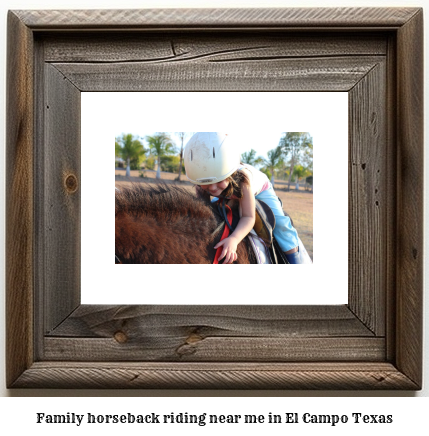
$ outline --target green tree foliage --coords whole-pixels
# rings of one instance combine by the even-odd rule
[[[309,161],[311,155],[311,168],[312,166],[312,152],[313,142],[312,138],[308,132],[285,132],[281,138],[279,144],[279,146],[285,159],[289,160],[289,170],[288,189],[290,189],[291,178],[294,172],[294,168],[305,156]],[[311,148],[311,154],[307,153]]]
[[[312,142],[308,144],[308,145],[304,150],[301,161],[304,167],[311,173],[313,173],[313,144]]]
[[[129,177],[130,173],[131,163],[134,169],[138,169],[140,165],[144,158],[146,151],[144,148],[142,142],[138,138],[131,134],[123,134],[115,139],[115,155],[119,155],[127,163],[126,170],[126,176]]]
[[[121,147],[117,140],[115,138],[115,167],[124,167],[123,160],[121,157]]]
[[[121,145],[119,143],[117,137],[115,140],[115,158],[117,157],[121,157]]]
[[[170,172],[173,173],[177,173],[179,169],[180,163],[180,157],[178,156],[164,156],[161,161],[161,167],[162,171]]]
[[[271,174],[271,182],[274,187],[274,176],[275,170],[281,167],[282,163],[282,150],[279,146],[267,152],[267,159],[262,159],[262,165],[263,163],[265,169]]]
[[[241,155],[241,162],[245,163],[246,164],[254,166],[258,166],[262,164],[263,163],[263,159],[261,157],[257,157],[256,154],[256,150],[252,149],[250,151],[246,152]]]
[[[159,179],[161,178],[161,173],[162,157],[171,155],[175,153],[175,148],[173,143],[169,135],[164,132],[158,132],[151,136],[146,136],[146,140],[150,149],[151,153],[155,155],[157,159],[157,171],[156,178]]]
[[[144,155],[137,156],[131,159],[130,162],[130,169],[133,170],[140,170],[145,159],[145,155],[143,154]]]
[[[293,175],[295,176],[296,186],[297,191],[299,188],[299,181],[304,177],[308,176],[309,172],[308,169],[301,165],[295,165]]]
[[[146,160],[145,163],[145,168],[150,170],[154,170],[155,169],[156,159],[153,155],[149,155]]]

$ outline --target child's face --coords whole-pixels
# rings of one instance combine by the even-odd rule
[[[214,184],[204,185],[200,185],[201,188],[206,191],[212,196],[216,197],[222,193],[227,187],[229,183],[225,180],[222,181]]]

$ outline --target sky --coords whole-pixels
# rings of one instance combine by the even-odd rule
[[[227,132],[231,139],[234,139],[240,149],[240,153],[243,153],[252,149],[256,150],[257,156],[262,156],[263,158],[267,158],[267,152],[277,147],[279,141],[283,134],[281,131],[264,130],[260,131],[248,131],[244,130],[239,132]],[[148,135],[152,135],[157,132],[148,131],[144,131],[137,125],[129,127],[133,130],[126,131],[122,130],[117,133],[116,137],[120,136],[124,133],[131,133],[136,136],[143,138]],[[181,142],[179,138],[173,134],[171,136],[177,147],[180,147]],[[191,136],[190,134],[185,140],[185,145]]]

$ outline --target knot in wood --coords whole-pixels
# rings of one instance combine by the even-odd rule
[[[72,174],[70,174],[66,176],[65,181],[65,185],[67,192],[71,194],[76,192],[78,188],[78,182],[76,176]]]
[[[186,340],[186,344],[190,345],[200,341],[203,340],[202,336],[199,335],[195,333],[192,333]]]
[[[128,338],[126,334],[125,333],[121,331],[117,331],[114,335],[114,339],[119,343],[123,343],[127,342]]]

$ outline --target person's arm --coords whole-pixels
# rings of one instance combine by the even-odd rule
[[[240,202],[241,208],[241,218],[234,232],[227,238],[217,244],[214,248],[216,249],[221,246],[223,246],[222,252],[219,258],[219,261],[225,257],[224,265],[234,262],[237,258],[236,250],[238,245],[252,229],[255,223],[255,199],[251,185],[246,184],[242,184],[243,197]]]

